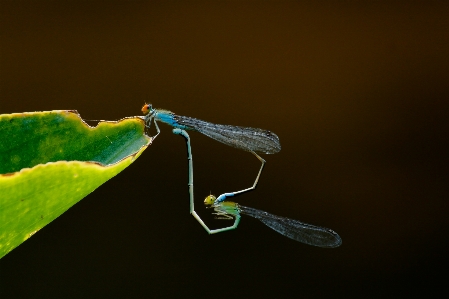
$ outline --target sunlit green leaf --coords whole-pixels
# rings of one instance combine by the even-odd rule
[[[0,258],[9,252],[102,184],[117,174],[133,162],[152,141],[144,132],[144,122],[139,118],[129,118],[116,122],[100,122],[96,128],[90,127],[82,121],[76,111],[52,111],[42,112],[0,115]]]

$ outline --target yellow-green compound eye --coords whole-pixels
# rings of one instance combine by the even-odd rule
[[[215,202],[216,198],[214,195],[210,195],[206,197],[204,201],[204,204],[207,205],[211,205]]]

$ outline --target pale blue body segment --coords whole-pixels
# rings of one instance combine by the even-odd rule
[[[190,212],[209,234],[213,234],[230,230],[237,228],[241,218],[241,214],[248,215],[257,219],[277,232],[296,241],[315,246],[326,248],[334,248],[340,246],[342,243],[340,236],[333,230],[300,222],[296,220],[278,216],[256,209],[239,205],[237,203],[224,201],[226,198],[235,196],[240,194],[247,189],[241,191],[229,193],[225,193],[216,198],[212,195],[207,196],[204,203],[211,206],[219,219],[234,219],[234,225],[220,229],[210,230],[194,210],[193,171],[193,162],[189,135],[183,130],[179,128],[174,128],[173,133],[184,137],[186,141],[189,170],[189,184]]]
[[[236,194],[236,192],[232,192],[230,193],[226,193],[222,194],[216,199],[217,203],[221,202],[225,200],[229,197],[234,197]]]
[[[187,126],[179,124],[175,119],[174,116],[174,114],[169,111],[162,110],[158,110],[154,115],[154,119],[161,122],[165,123],[175,128],[178,128],[184,130],[190,130],[192,129],[187,127]]]

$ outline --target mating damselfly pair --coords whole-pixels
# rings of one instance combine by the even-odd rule
[[[238,226],[242,214],[248,215],[259,220],[277,232],[294,240],[311,245],[328,248],[339,247],[342,242],[338,234],[330,229],[303,223],[299,221],[274,215],[260,210],[243,206],[233,202],[225,201],[228,197],[233,197],[255,189],[266,161],[255,152],[270,154],[279,152],[281,148],[278,136],[270,131],[254,128],[215,124],[189,117],[177,115],[167,110],[155,109],[149,104],[145,104],[142,109],[146,126],[150,127],[152,121],[154,122],[157,132],[153,139],[159,135],[160,131],[156,121],[163,122],[173,127],[173,133],[185,137],[187,147],[189,182],[190,212],[205,229],[208,233],[212,234],[234,229]],[[210,230],[194,210],[193,179],[193,162],[189,135],[186,130],[197,131],[211,138],[230,146],[250,152],[258,158],[262,163],[260,170],[252,187],[239,191],[221,194],[218,198],[212,195],[207,196],[203,203],[214,209],[217,218],[226,219],[234,219],[234,225],[225,228]]]

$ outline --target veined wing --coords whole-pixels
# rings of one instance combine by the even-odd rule
[[[226,125],[215,124],[190,117],[174,115],[174,118],[178,124],[184,125],[193,129],[213,139],[223,143],[229,146],[247,151],[251,150],[257,152],[269,154],[273,154],[279,152],[281,148],[278,136],[271,131],[255,128]]]
[[[342,243],[340,236],[333,230],[326,228],[303,223],[302,222],[284,217],[277,216],[263,211],[238,205],[242,213],[258,219],[266,225],[279,233],[292,239],[310,245],[328,248],[332,248],[340,246]]]

